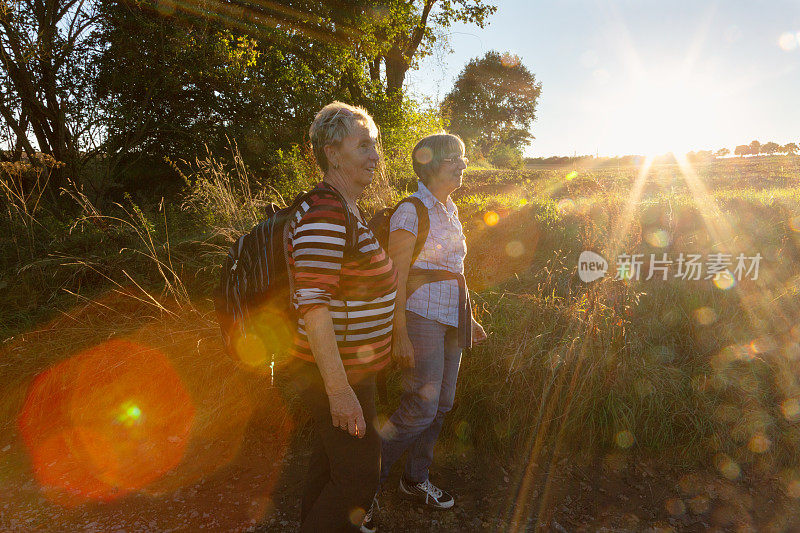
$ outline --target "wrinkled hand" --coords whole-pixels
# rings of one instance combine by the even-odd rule
[[[354,436],[362,439],[366,433],[366,425],[361,406],[352,388],[348,387],[339,391],[328,394],[332,423],[335,427],[339,427]]]
[[[487,335],[483,327],[473,318],[471,326],[472,328],[472,340],[474,344],[480,344],[487,339]]]
[[[415,366],[414,355],[414,348],[406,331],[398,331],[396,330],[394,334],[393,341],[392,359],[402,368],[412,368]]]

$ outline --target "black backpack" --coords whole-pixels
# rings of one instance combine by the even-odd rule
[[[291,218],[310,193],[305,192],[298,195],[290,206],[283,208],[271,203],[266,209],[267,218],[237,240],[230,248],[222,267],[220,282],[214,294],[214,304],[226,351],[237,361],[254,370],[269,371],[275,360],[275,355],[286,353],[292,345],[297,317],[292,303],[293,281],[289,271],[289,260],[287,248]],[[345,207],[347,232],[346,245],[355,246],[355,225],[344,200],[338,192],[331,189]]]
[[[428,211],[420,198],[412,196],[403,199],[393,207],[384,208],[375,213],[368,224],[373,234],[387,253],[390,230],[390,219],[400,205],[405,202],[411,203],[415,207],[418,220],[418,229],[414,249],[412,253],[411,266],[416,261],[427,239],[430,227],[430,223]],[[388,403],[387,376],[389,367],[385,367],[377,373],[376,381],[378,397],[383,403]]]
[[[417,236],[412,256],[411,265],[415,262],[419,255],[427,239],[430,225],[428,211],[420,198],[412,196],[403,199],[393,207],[384,208],[375,213],[368,223],[370,229],[384,250],[388,252],[388,244],[390,229],[390,221],[392,216],[403,202],[411,203],[415,207],[418,220],[418,227]]]

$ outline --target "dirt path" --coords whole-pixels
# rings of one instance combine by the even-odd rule
[[[236,457],[229,464],[206,476],[172,490],[140,492],[106,503],[88,503],[70,509],[52,503],[34,480],[25,453],[6,434],[0,447],[1,531],[95,531],[100,532],[149,531],[296,531],[300,494],[308,453],[301,435],[282,456],[285,445],[265,424],[260,429],[249,427]],[[683,472],[659,469],[657,461],[645,461],[613,454],[589,464],[577,465],[564,458],[549,469],[549,479],[538,469],[528,502],[533,504],[528,510],[545,531],[800,531],[795,501],[782,494],[775,483],[753,481],[745,477],[732,482],[711,471]],[[397,468],[381,496],[381,532],[422,531],[485,531],[508,530],[511,517],[520,504],[516,500],[524,468],[485,463],[475,456],[444,454],[438,458],[433,480],[453,490],[458,502],[452,511],[432,512],[397,496]],[[523,515],[520,530],[533,530],[536,520]]]

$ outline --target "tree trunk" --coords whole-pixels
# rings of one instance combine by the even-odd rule
[[[387,94],[393,98],[402,98],[402,91],[405,75],[409,68],[409,64],[398,45],[394,45],[384,57],[386,74]]]
[[[0,114],[6,121],[13,131],[17,138],[17,142],[14,152],[16,155],[18,152],[18,147],[24,148],[25,152],[31,160],[35,152],[25,133],[26,128],[21,127],[21,124],[16,121],[12,115],[10,109],[0,103]],[[19,161],[19,154],[17,157],[11,159],[14,161]],[[27,127],[27,120],[25,124]]]
[[[371,81],[375,82],[379,81],[380,77],[380,59],[375,59],[368,63],[369,68],[369,72]]]

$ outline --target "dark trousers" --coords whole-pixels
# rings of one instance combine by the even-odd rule
[[[315,365],[305,365],[295,375],[295,382],[299,387],[300,399],[310,412],[313,422],[313,449],[301,506],[301,532],[358,531],[362,518],[378,488],[381,442],[376,425],[375,390],[375,375],[370,375],[352,386],[361,405],[367,427],[366,435],[359,439],[332,425],[329,402],[320,374]]]

